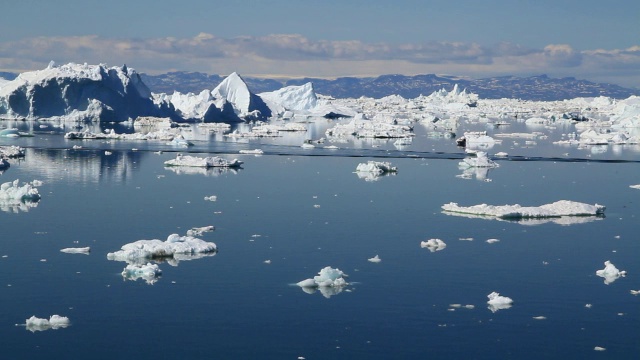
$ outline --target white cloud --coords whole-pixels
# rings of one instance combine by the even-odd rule
[[[542,49],[533,49],[510,43],[500,43],[493,46],[485,46],[474,43],[450,42],[433,42],[400,44],[382,43],[367,43],[356,40],[341,41],[313,40],[298,34],[275,34],[257,37],[251,36],[223,38],[207,33],[201,33],[191,38],[112,39],[93,35],[68,37],[35,37],[12,42],[0,43],[0,71],[23,71],[44,68],[51,59],[57,62],[104,63],[111,65],[127,64],[143,72],[154,73],[179,70],[225,74],[235,71],[248,75],[275,74],[293,76],[368,76],[393,73],[413,74],[444,73],[477,77],[499,75],[526,75],[547,73],[554,76],[597,77],[601,81],[624,83],[628,86],[637,86],[640,79],[640,46],[636,45],[625,49],[579,51],[566,44],[550,44]]]

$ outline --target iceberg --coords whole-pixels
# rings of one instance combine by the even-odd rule
[[[138,279],[142,279],[148,284],[152,285],[157,282],[162,272],[157,264],[148,263],[143,265],[131,264],[127,265],[125,269],[122,272],[122,277],[126,280],[136,281]]]
[[[33,183],[26,183],[20,187],[18,178],[12,182],[7,182],[0,185],[0,203],[9,204],[14,203],[18,203],[35,202],[39,201],[41,197],[37,189]]]
[[[487,296],[490,300],[486,303],[490,306],[487,307],[494,313],[499,310],[511,308],[513,301],[511,298],[503,296],[496,292],[492,292]]]
[[[434,252],[444,250],[442,249],[446,248],[446,243],[440,239],[430,239],[426,241],[422,241],[420,245],[421,245],[422,248],[427,248],[430,252]]]
[[[55,329],[65,328],[69,326],[70,322],[68,318],[63,316],[56,315],[52,315],[48,320],[43,318],[37,318],[35,315],[26,320],[26,329],[32,332],[41,331],[52,329],[57,330]]]
[[[315,292],[315,290],[319,289],[323,295],[328,298],[342,291],[343,288],[348,284],[344,278],[344,277],[348,276],[341,271],[341,270],[327,266],[319,271],[318,275],[312,278],[306,279],[295,284],[300,287],[306,292],[311,294]]]
[[[369,161],[366,163],[362,163],[358,164],[356,168],[356,172],[368,172],[376,174],[381,175],[386,173],[397,172],[397,167],[392,166],[390,162],[385,162]]]
[[[483,204],[466,207],[461,206],[453,202],[443,205],[442,209],[446,212],[458,213],[501,218],[506,219],[541,218],[571,216],[603,216],[606,206],[596,204],[592,205],[573,201],[561,200],[556,202],[536,207],[524,207],[518,204],[498,206]]]
[[[106,254],[108,260],[123,261],[134,264],[143,264],[150,260],[188,260],[194,258],[198,258],[207,255],[214,255],[217,251],[217,247],[215,243],[211,242],[206,242],[200,239],[190,236],[180,236],[177,234],[170,234],[165,242],[157,239],[149,240],[140,240],[122,246],[120,250]]]
[[[234,110],[238,117],[246,120],[265,119],[272,116],[271,110],[261,97],[251,92],[245,82],[238,73],[234,72],[228,76],[215,88],[211,92],[211,96],[220,101],[228,103],[232,105]],[[217,107],[222,109],[222,105]]]
[[[235,159],[231,160],[227,160],[219,157],[206,157],[204,158],[185,155],[178,153],[175,159],[169,160],[164,162],[164,166],[178,166],[201,167],[228,167],[232,168],[241,166],[243,163],[242,161]]]
[[[17,146],[0,146],[0,158],[13,158],[24,157],[25,155],[25,149],[21,147]]]
[[[608,285],[612,283],[618,279],[618,278],[626,276],[626,271],[621,271],[613,264],[609,260],[604,262],[605,268],[601,270],[596,270],[596,275],[604,278],[604,283]]]
[[[64,248],[60,250],[60,251],[64,253],[77,254],[84,254],[88,255],[90,252],[90,247],[81,247],[77,248]]]
[[[377,255],[376,254],[373,258],[369,258],[368,261],[370,262],[377,263],[381,262],[381,260],[379,256]]]

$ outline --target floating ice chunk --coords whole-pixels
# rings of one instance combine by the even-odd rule
[[[213,202],[217,201],[217,196],[213,195],[209,196],[206,196],[205,195],[204,200],[208,201],[212,201]]]
[[[544,316],[536,316],[534,317],[533,318],[533,319],[538,320],[544,320],[547,318]]]
[[[75,254],[87,254],[87,256],[90,252],[90,247],[80,247],[78,248],[64,248],[60,250],[61,252]]]
[[[630,290],[630,293],[633,295],[638,295],[640,294],[640,290]]]
[[[497,218],[539,218],[569,216],[592,216],[603,215],[606,208],[602,205],[597,204],[593,205],[577,202],[565,200],[561,200],[556,202],[536,207],[524,207],[518,204],[498,206],[483,204],[466,207],[459,206],[456,202],[443,205],[442,209],[447,212],[461,213],[468,214],[499,217]]]
[[[33,316],[26,320],[26,329],[32,332],[49,330],[50,329],[54,329],[64,328],[70,325],[70,320],[66,317],[56,315],[52,315],[49,320]]]
[[[640,189],[640,184],[636,185],[630,185],[630,188],[636,189]]]
[[[377,263],[381,262],[381,260],[379,256],[377,255],[376,254],[373,258],[369,258],[368,261],[370,262]]]
[[[475,152],[476,157],[468,157],[464,159],[459,164],[460,167],[481,167],[492,168],[499,167],[499,164],[488,158],[487,153],[482,151]]]
[[[486,240],[487,243],[491,244],[496,243],[500,241],[501,240],[493,238],[491,239]]]
[[[122,277],[125,279],[135,281],[138,279],[143,279],[148,284],[153,284],[157,282],[162,272],[157,264],[148,263],[144,265],[129,264],[122,272]]]
[[[392,167],[390,162],[385,162],[369,161],[366,163],[359,163],[355,171],[360,172],[370,172],[380,174],[391,172],[397,172],[397,168],[393,166]]]
[[[190,236],[202,236],[204,232],[210,232],[215,230],[215,227],[211,225],[209,226],[208,226],[193,228],[187,231],[187,235]]]
[[[11,158],[24,157],[25,155],[25,149],[21,147],[11,145],[13,146],[0,146],[0,157],[6,157]]]
[[[605,268],[601,270],[596,270],[596,275],[604,278],[604,283],[608,285],[608,284],[612,283],[618,279],[618,278],[626,276],[626,271],[621,271],[613,264],[608,260],[604,262]]]
[[[486,303],[490,306],[487,307],[493,312],[504,309],[509,309],[512,305],[513,301],[510,297],[500,296],[498,292],[493,292],[488,295],[489,301]]]
[[[596,351],[605,351],[606,349],[606,348],[598,346],[595,346],[594,349]]]
[[[198,258],[204,255],[213,255],[217,250],[216,244],[212,242],[206,242],[200,239],[190,236],[180,236],[177,234],[168,235],[167,241],[163,241],[155,239],[151,240],[140,240],[122,246],[121,250],[107,254],[108,260],[123,261],[131,263],[143,263],[150,259],[172,258],[176,260],[187,260],[193,258]]]
[[[335,269],[328,266],[322,269],[321,269],[317,276],[313,278],[304,280],[297,283],[297,285],[303,288],[312,288],[335,287],[342,287],[348,284],[344,278],[348,275],[336,268]]]
[[[32,201],[32,202],[40,200],[41,197],[39,193],[37,188],[31,183],[26,183],[19,187],[19,180],[17,179],[12,182],[7,182],[0,185],[0,200],[15,200],[24,202],[28,201]]]
[[[228,160],[218,157],[206,157],[204,158],[185,155],[178,153],[175,159],[169,160],[164,162],[165,166],[179,166],[202,167],[238,167],[244,163],[236,159],[232,160]]]
[[[239,153],[242,154],[248,154],[261,155],[264,153],[263,150],[259,149],[254,149],[252,150],[240,150]]]
[[[421,242],[421,247],[424,248],[428,248],[430,252],[440,251],[446,248],[446,243],[440,239],[429,239],[429,240]]]

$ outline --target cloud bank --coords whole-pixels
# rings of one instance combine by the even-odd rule
[[[191,38],[178,38],[112,39],[93,35],[66,37],[34,37],[11,42],[0,43],[0,71],[25,71],[43,68],[52,60],[61,63],[69,62],[117,65],[125,63],[143,72],[156,73],[178,70],[225,74],[235,71],[247,75],[303,77],[371,76],[394,73],[410,75],[432,73],[479,77],[502,75],[519,75],[524,76],[544,73],[553,76],[571,76],[635,87],[640,83],[640,46],[612,50],[600,49],[579,51],[566,44],[550,44],[541,49],[526,48],[513,43],[501,43],[490,46],[460,42],[433,42],[400,44],[380,43],[367,43],[355,40],[345,41],[314,40],[298,34],[279,34],[225,38],[206,33],[201,33]]]

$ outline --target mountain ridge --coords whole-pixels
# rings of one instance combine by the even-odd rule
[[[478,94],[480,98],[492,99],[507,98],[541,101],[549,101],[569,99],[579,97],[589,97],[606,96],[614,98],[626,98],[633,95],[640,95],[640,90],[625,88],[616,84],[598,83],[576,79],[575,77],[553,78],[543,74],[529,77],[504,76],[475,79],[467,79],[459,77],[430,74],[412,75],[387,74],[376,77],[342,77],[335,79],[327,79],[307,77],[298,79],[280,80],[267,78],[243,77],[252,91],[256,93],[275,91],[285,86],[302,85],[311,81],[317,93],[338,98],[357,98],[363,96],[377,98],[393,95],[398,95],[408,98],[414,98],[420,95],[428,95],[443,88],[450,90],[456,84],[470,92]],[[210,75],[205,73],[177,71],[158,75],[141,74],[143,81],[155,93],[163,92],[170,93],[174,91],[197,93],[204,89],[212,89],[222,81],[223,77],[219,75]]]

